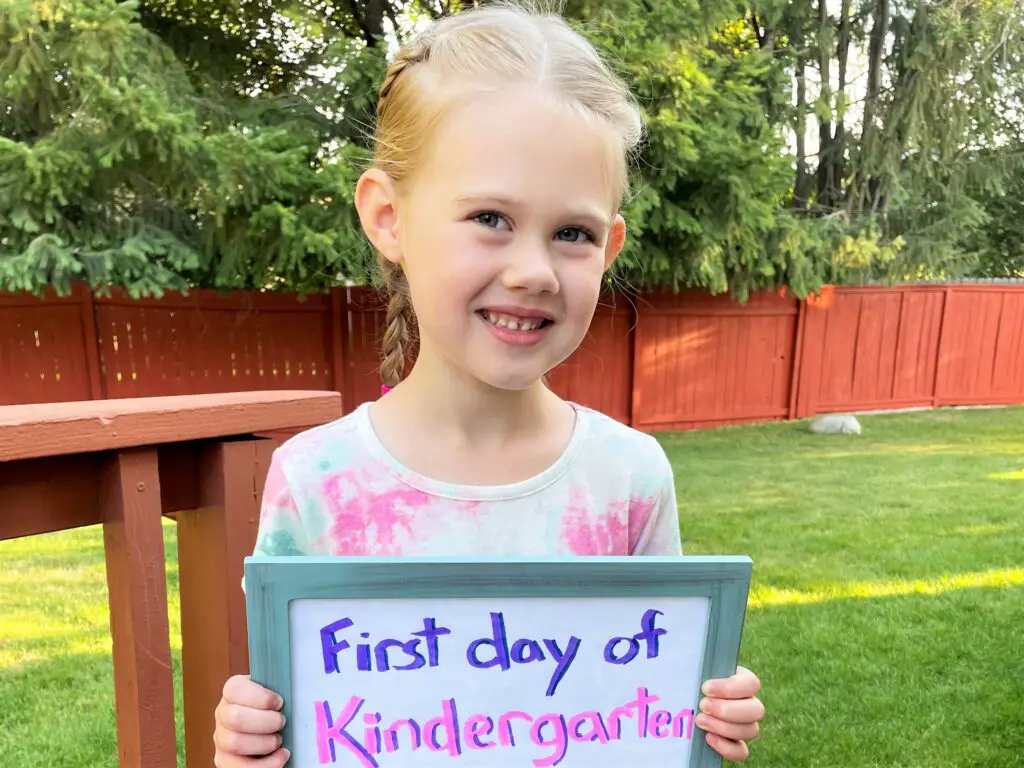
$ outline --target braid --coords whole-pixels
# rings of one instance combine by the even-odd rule
[[[406,360],[416,327],[416,319],[408,294],[408,286],[400,267],[382,259],[381,264],[388,300],[386,312],[386,326],[382,344],[382,360],[380,366],[380,373],[385,386],[394,387],[399,383],[405,370]]]
[[[377,111],[379,119],[385,108],[396,81],[405,70],[415,64],[427,61],[429,54],[429,46],[422,40],[415,40],[401,50],[388,68],[378,94]]]
[[[385,330],[382,342],[382,358],[379,370],[384,384],[390,388],[396,386],[403,376],[416,331],[416,319],[409,295],[408,285],[401,267],[379,256],[379,264],[383,277],[388,300],[386,309]],[[377,110],[378,133],[385,120],[385,116],[396,81],[405,70],[414,65],[427,60],[429,51],[428,44],[420,40],[407,45],[396,57],[389,68],[379,91]],[[394,163],[384,159],[386,143],[378,137],[378,163],[389,167],[389,171],[394,172]]]

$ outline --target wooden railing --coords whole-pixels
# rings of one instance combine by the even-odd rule
[[[162,516],[177,519],[186,758],[188,768],[212,767],[213,712],[227,676],[248,671],[244,597],[241,591],[242,562],[254,545],[263,486],[272,452],[282,437],[341,416],[340,395],[320,392],[250,392],[242,393],[0,407],[0,540],[98,524],[103,524],[111,626],[120,768],[176,768],[177,762]]]

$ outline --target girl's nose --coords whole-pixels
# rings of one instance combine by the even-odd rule
[[[545,247],[531,242],[513,253],[503,275],[503,281],[505,288],[511,291],[524,291],[530,293],[557,293],[559,289],[559,282],[553,267],[550,251]]]

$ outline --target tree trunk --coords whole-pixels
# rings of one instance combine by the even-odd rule
[[[833,165],[832,159],[833,145],[832,123],[830,118],[824,118],[819,115],[818,181],[817,198],[817,205],[826,212],[833,207],[833,197],[834,181],[832,177]],[[830,54],[826,46],[821,43],[820,39],[827,30],[829,23],[827,11],[827,0],[819,0],[818,5],[819,38],[818,49],[820,84],[820,100],[830,111],[832,107],[832,95],[830,77]]]
[[[357,0],[349,0],[349,6],[352,14],[368,47],[376,47],[378,43],[383,42],[384,33],[383,22],[389,0],[366,0],[362,3]]]
[[[794,197],[797,208],[806,209],[811,190],[811,178],[807,168],[806,148],[807,112],[806,89],[806,62],[801,51],[797,70],[796,89],[796,115],[795,124],[797,161],[796,166],[796,177],[794,187]]]
[[[890,21],[890,0],[877,0],[873,15],[874,17],[869,46],[869,63],[867,89],[864,105],[863,122],[858,173],[853,192],[854,196],[854,208],[858,212],[872,206],[872,198],[876,194],[877,182],[872,179],[872,169],[877,156],[878,131],[876,122],[879,111],[879,103],[882,87],[882,77],[883,59]]]
[[[838,68],[837,120],[832,155],[832,178],[834,186],[834,202],[838,205],[842,198],[842,184],[846,177],[846,145],[845,114],[847,103],[845,92],[850,44],[850,22],[851,0],[843,0],[839,25],[839,32],[837,52]]]

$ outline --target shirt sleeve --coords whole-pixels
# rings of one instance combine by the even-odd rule
[[[310,553],[311,548],[307,531],[305,527],[286,475],[283,458],[280,449],[273,454],[264,489],[257,538],[253,555],[261,556],[302,556]]]
[[[681,556],[682,552],[678,505],[675,486],[674,471],[665,453],[659,446],[658,453],[657,493],[647,521],[632,554],[643,556]]]

